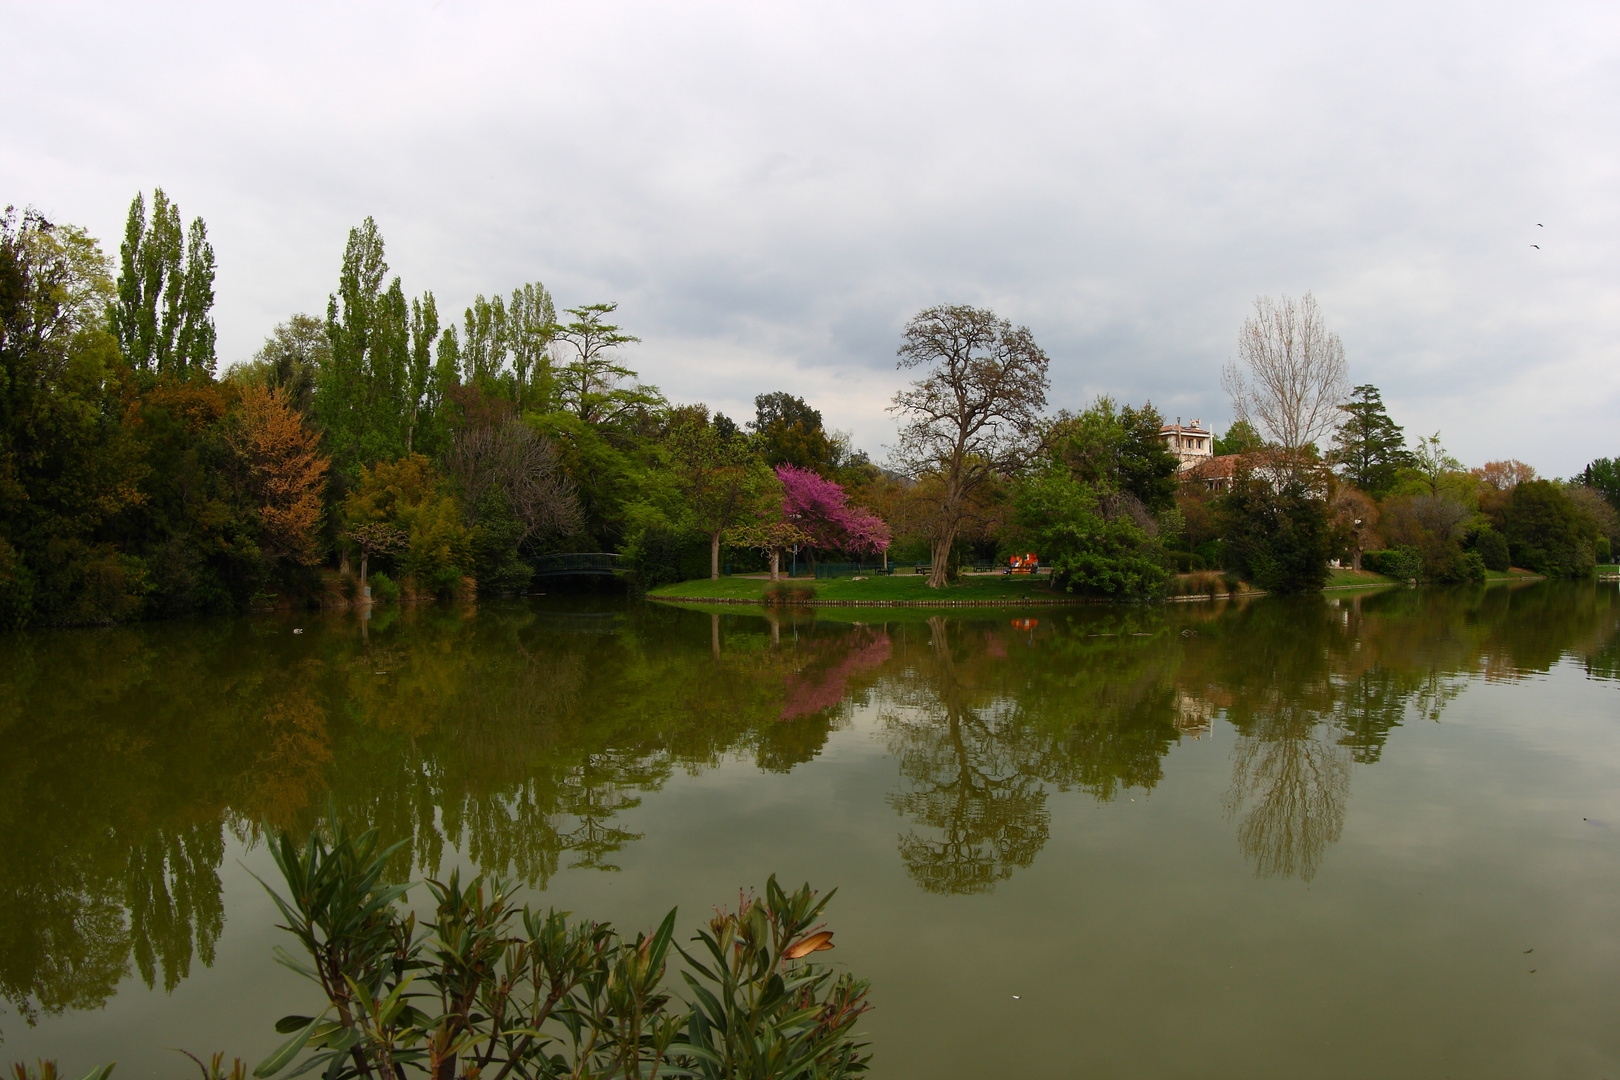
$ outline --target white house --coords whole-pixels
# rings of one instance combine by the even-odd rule
[[[1178,472],[1184,473],[1213,458],[1213,439],[1212,432],[1202,427],[1202,420],[1194,419],[1190,426],[1183,426],[1179,416],[1175,424],[1164,424],[1158,435],[1169,452],[1177,456],[1180,462]]]

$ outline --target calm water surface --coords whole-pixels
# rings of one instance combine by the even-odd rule
[[[445,607],[190,622],[0,637],[0,1061],[57,1056],[73,1075],[115,1058],[122,1078],[186,1075],[174,1047],[257,1060],[277,1043],[273,1020],[308,1004],[308,987],[271,961],[273,911],[251,874],[273,875],[260,823],[307,831],[328,802],[401,840],[400,876],[476,866],[525,881],[536,899],[638,929],[678,903],[684,928],[770,873],[840,890],[831,912],[839,960],[875,980],[869,1031],[882,1078],[1021,1076],[1150,1077],[1618,1077],[1620,1068],[1620,599],[1614,586],[1549,584],[1220,604],[953,614],[851,608],[777,619],[736,607],[720,613],[602,600],[538,599],[460,611]]]

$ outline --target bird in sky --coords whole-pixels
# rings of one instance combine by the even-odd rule
[[[1532,244],[1531,246],[1536,249],[1540,251],[1540,245],[1536,244]]]

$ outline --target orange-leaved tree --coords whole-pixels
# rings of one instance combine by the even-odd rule
[[[261,550],[265,559],[273,565],[284,560],[307,566],[319,561],[318,535],[323,511],[322,500],[331,460],[319,452],[319,438],[291,406],[283,389],[249,385],[242,392],[240,421],[235,436],[236,451],[247,465],[250,489],[257,506]]]

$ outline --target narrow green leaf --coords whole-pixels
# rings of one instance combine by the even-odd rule
[[[312,1021],[299,1033],[285,1043],[261,1063],[254,1071],[254,1076],[262,1078],[272,1076],[285,1067],[301,1052],[313,1033],[316,1024]]]

